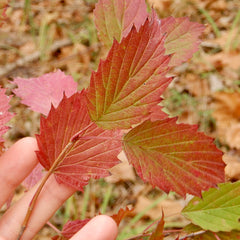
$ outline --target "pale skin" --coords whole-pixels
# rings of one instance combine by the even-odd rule
[[[21,140],[16,143],[5,153],[0,157],[0,209],[14,191],[15,189],[32,170],[36,166],[37,162],[35,151],[38,149],[36,139],[28,137]],[[39,197],[35,208],[29,222],[28,226],[21,239],[24,240],[31,240],[57,210],[76,190],[62,184],[58,184],[53,176],[51,176],[44,187]],[[16,240],[17,238],[29,204],[35,191],[37,186],[29,191],[4,214],[0,220],[0,240]],[[112,240],[116,239],[118,230],[116,225],[112,218],[102,215],[94,218],[83,228],[72,237],[71,240],[81,240],[85,239],[98,240]]]

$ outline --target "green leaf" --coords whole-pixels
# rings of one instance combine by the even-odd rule
[[[195,224],[206,230],[209,230],[215,232],[221,231],[225,231],[240,230],[240,182],[233,183],[227,183],[219,184],[217,188],[212,188],[208,191],[202,193],[202,199],[197,197],[193,198],[185,208],[183,209],[182,214],[185,216]]]
[[[129,161],[135,168],[137,172],[142,179],[167,192],[174,191],[184,196],[188,193],[199,196],[201,196],[201,191],[214,186],[218,183],[224,181],[224,164],[222,160],[222,152],[215,147],[213,139],[197,131],[197,125],[192,126],[185,124],[176,124],[176,118],[171,119],[165,119],[152,122],[148,120],[139,125],[126,134],[124,138],[123,145],[124,151]]]

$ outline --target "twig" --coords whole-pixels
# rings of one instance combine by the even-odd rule
[[[16,68],[19,67],[26,65],[27,63],[35,61],[39,59],[41,55],[41,51],[37,51],[29,55],[23,57],[12,63],[7,64],[4,66],[0,68],[0,77],[1,77],[7,74]],[[63,47],[73,44],[73,42],[69,39],[63,39],[53,43],[53,44],[50,48],[50,52],[53,52]]]
[[[206,231],[204,230],[202,230],[200,231],[186,235],[186,236],[179,238],[179,240],[183,240],[187,238],[193,237],[206,233]]]
[[[61,163],[71,150],[74,146],[76,142],[79,139],[74,139],[68,143],[57,158],[47,173],[42,180],[30,203],[24,220],[22,224],[21,229],[18,236],[17,240],[20,240],[28,224],[29,220],[31,216],[36,203],[39,195],[48,179],[52,174],[57,166]]]

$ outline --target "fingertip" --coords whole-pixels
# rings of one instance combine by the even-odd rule
[[[89,239],[94,240],[112,240],[116,239],[118,232],[118,228],[116,223],[111,217],[104,215],[100,215],[95,217],[90,221],[77,233],[70,239],[72,240]]]

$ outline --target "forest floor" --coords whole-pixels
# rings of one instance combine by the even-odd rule
[[[167,112],[172,116],[179,116],[179,122],[199,125],[199,129],[215,139],[216,144],[224,153],[223,158],[226,164],[226,180],[235,181],[240,179],[240,9],[240,0],[215,0],[148,0],[148,5],[154,7],[161,18],[169,16],[179,17],[188,16],[191,20],[204,24],[206,28],[203,35],[200,49],[191,60],[172,70],[171,75],[175,76],[174,80],[168,88],[165,94],[163,103]],[[96,70],[100,59],[106,55],[106,51],[99,41],[93,21],[93,11],[96,0],[24,0],[9,0],[8,19],[0,31],[0,85],[9,89],[7,94],[14,95],[12,89],[17,88],[11,81],[16,77],[28,78],[41,76],[45,73],[60,69],[66,73],[72,75],[79,86],[79,90],[88,86],[92,70]],[[113,175],[108,178],[90,182],[83,193],[77,192],[62,206],[50,221],[54,225],[61,229],[67,220],[90,218],[100,213],[111,215],[115,213],[121,208],[130,207],[135,208],[130,217],[126,218],[120,228],[119,240],[141,233],[153,220],[160,219],[163,208],[167,228],[181,228],[189,222],[179,214],[187,201],[173,193],[167,195],[158,189],[154,189],[148,184],[142,182],[128,163],[123,158],[123,162],[112,170]],[[11,102],[13,111],[17,113],[10,123],[11,127],[6,136],[9,145],[21,138],[27,136],[33,136],[39,132],[39,114],[33,112],[20,102],[19,98],[13,96]],[[35,239],[48,239],[56,233],[47,225],[38,234]],[[17,201],[24,193],[24,188],[20,186],[17,190],[13,201]]]

